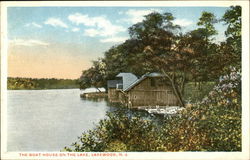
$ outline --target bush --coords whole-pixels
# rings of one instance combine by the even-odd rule
[[[209,94],[199,103],[187,106],[185,110],[182,111],[181,116],[182,117],[176,116],[169,118],[162,118],[160,121],[149,117],[122,109],[117,111],[108,113],[106,119],[100,121],[96,128],[85,133],[79,138],[79,142],[72,144],[73,148],[65,147],[64,151],[85,151],[153,151],[241,151],[241,77],[240,73],[233,69],[231,74],[221,77],[219,82]]]
[[[99,122],[95,129],[91,130],[79,137],[80,143],[73,143],[72,145],[74,149],[72,149],[65,147],[64,151],[85,151],[83,152],[90,151],[149,151],[155,148],[152,143],[157,133],[157,129],[156,125],[154,125],[153,121],[146,119],[139,114],[132,115],[128,110],[121,109],[116,111],[107,113],[107,118]]]
[[[166,126],[172,128],[173,135],[175,135],[175,139],[179,139],[175,145],[176,145],[175,149],[180,150],[196,150],[219,151],[241,151],[241,74],[232,68],[232,72],[229,74],[221,77],[219,82],[214,88],[201,102],[189,107],[182,113],[183,117],[176,123],[177,120],[174,120],[170,126]]]

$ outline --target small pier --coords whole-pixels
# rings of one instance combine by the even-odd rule
[[[81,98],[106,98],[108,95],[109,94],[105,92],[107,91],[103,88],[86,88],[88,89],[84,89],[80,95]]]

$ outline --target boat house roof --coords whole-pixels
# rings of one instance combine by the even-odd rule
[[[133,83],[139,79],[133,74],[131,73],[120,73],[115,77],[121,77],[122,78],[123,90],[125,90],[127,88]]]
[[[126,88],[125,87],[124,91],[128,91],[138,84],[142,81],[148,77],[161,77],[165,76],[160,73],[154,72],[152,73],[147,73],[145,74],[140,78],[135,81],[130,85]]]

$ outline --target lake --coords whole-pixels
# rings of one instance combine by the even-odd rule
[[[104,100],[98,101],[85,100],[80,98],[80,89],[60,89],[56,90],[7,90],[7,128],[7,152],[16,151],[58,151],[63,150],[64,146],[68,146],[77,141],[77,137],[81,135],[83,132],[95,127],[99,120],[105,118],[105,113],[116,109],[107,105],[109,104]]]

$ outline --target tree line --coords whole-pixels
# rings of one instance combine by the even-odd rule
[[[79,88],[79,83],[77,79],[76,80],[68,79],[61,79],[49,78],[51,79],[45,78],[39,78],[41,79],[35,78],[22,78],[14,77],[16,78],[10,77],[8,77],[7,82],[7,89],[11,90],[26,89],[66,89],[75,88]]]
[[[154,12],[146,15],[143,21],[135,24],[128,28],[129,32],[130,38],[123,43],[112,47],[104,53],[104,57],[93,61],[92,66],[88,69],[83,71],[79,81],[81,89],[92,87],[106,87],[107,80],[114,79],[119,72],[130,72],[140,76],[148,72],[159,72],[166,76],[166,82],[172,87],[174,92],[178,99],[181,106],[184,106],[184,102],[183,97],[185,84],[189,82],[201,83],[209,81],[218,81],[221,75],[230,73],[233,68],[238,70],[241,69],[241,6],[231,6],[224,14],[222,18],[216,18],[214,14],[209,12],[203,11],[197,23],[197,28],[184,34],[180,26],[173,23],[174,17],[171,13],[162,13]],[[222,23],[228,27],[225,33],[226,40],[220,43],[216,42],[215,36],[219,33],[215,28],[216,23]]]

